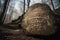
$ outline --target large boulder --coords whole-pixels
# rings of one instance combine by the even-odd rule
[[[21,24],[22,28],[26,30],[26,32],[27,32],[34,35],[36,34],[37,35],[50,35],[55,33],[57,29],[57,26],[55,24],[54,16],[52,11],[48,5],[44,4],[36,3],[37,4],[33,4],[32,7],[31,5],[25,15],[23,17]]]

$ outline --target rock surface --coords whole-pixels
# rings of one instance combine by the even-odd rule
[[[24,29],[29,33],[35,35],[35,34],[38,35],[50,35],[55,33],[57,28],[55,24],[54,16],[52,11],[48,5],[44,4],[36,3],[38,4],[35,4],[29,7],[28,11],[26,13],[23,17],[21,27],[22,25],[23,30]]]

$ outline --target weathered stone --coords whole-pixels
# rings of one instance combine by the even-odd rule
[[[23,17],[21,25],[23,29],[24,28],[28,33],[35,35],[35,34],[40,35],[50,35],[56,32],[57,27],[56,27],[53,13],[49,6],[45,4],[36,3],[38,4],[34,4],[31,6],[29,8],[25,15]]]

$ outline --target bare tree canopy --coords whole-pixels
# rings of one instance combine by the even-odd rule
[[[44,4],[48,4],[53,11],[53,9],[56,9],[60,7],[60,3],[59,3],[59,0],[52,0],[52,2],[51,2],[51,0],[10,0],[10,2],[7,4],[8,5],[8,7],[6,5],[7,2],[6,3],[4,3],[4,0],[0,0],[0,3],[1,3],[0,8],[3,10],[3,13],[5,13],[4,17],[3,17],[4,23],[9,23],[12,22],[12,20],[15,20],[18,19],[19,16],[21,16],[23,14],[23,11],[25,10],[25,13],[29,7],[30,6],[36,3],[44,3]],[[5,5],[6,7],[3,6]],[[24,3],[24,1],[26,2]],[[6,7],[8,8],[6,9]],[[5,0],[8,1],[8,0]],[[52,3],[54,3],[52,4]],[[3,5],[3,4],[5,4]],[[4,9],[3,9],[4,8]],[[5,9],[6,9],[6,10]],[[0,10],[1,11],[1,10]],[[5,10],[5,11],[4,10]],[[1,14],[1,13],[0,13]],[[2,18],[1,19],[2,19]]]

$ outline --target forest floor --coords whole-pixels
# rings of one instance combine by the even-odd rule
[[[6,33],[0,31],[0,40],[60,40],[60,33],[57,34],[53,36],[47,37],[38,37],[36,36],[37,37],[31,36],[24,35],[26,34],[21,32],[22,33],[18,34]]]

